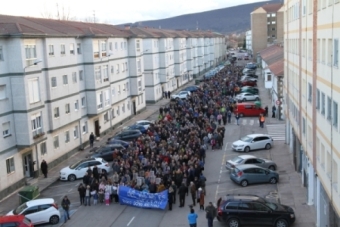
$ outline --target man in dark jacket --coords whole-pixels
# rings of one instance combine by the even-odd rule
[[[47,178],[48,168],[48,166],[45,160],[42,160],[41,166],[41,170],[44,175],[45,178]]]
[[[71,220],[70,219],[69,213],[70,201],[67,196],[65,196],[62,201],[61,204],[64,211],[64,216],[65,222],[66,224],[67,220]]]
[[[86,186],[90,184],[90,177],[87,172],[86,172],[83,178],[83,184]]]
[[[170,91],[166,92],[168,93],[168,97],[170,100],[171,96],[170,97],[171,93]]]
[[[205,210],[206,212],[206,217],[208,221],[208,227],[213,227],[213,221],[217,214],[216,208],[213,206],[212,202],[209,202],[209,205],[207,206]]]
[[[95,179],[98,180],[99,180],[99,174],[98,167],[96,166],[94,166],[92,170],[92,173]]]
[[[176,202],[176,197],[177,189],[176,185],[174,181],[173,180],[170,186],[171,187],[173,191],[172,195],[173,197],[173,198],[172,200],[174,205]]]
[[[183,182],[182,185],[179,187],[178,191],[180,203],[180,206],[178,207],[184,207],[185,203],[185,195],[188,194],[188,189]]]

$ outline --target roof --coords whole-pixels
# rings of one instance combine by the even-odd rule
[[[262,59],[268,66],[268,67],[272,73],[273,74],[276,76],[283,76],[284,74],[284,55],[283,48],[277,45],[273,45],[259,52],[260,55]]]
[[[268,13],[275,12],[276,12],[284,5],[281,3],[274,3],[272,4],[266,4],[261,7]]]

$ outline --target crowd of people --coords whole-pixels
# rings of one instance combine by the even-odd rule
[[[79,192],[81,204],[90,206],[91,204],[102,203],[119,202],[119,186],[124,185],[142,191],[153,193],[161,192],[168,189],[168,208],[172,210],[172,205],[179,201],[179,206],[184,208],[186,196],[190,195],[192,202],[189,202],[194,206],[198,203],[201,209],[205,209],[204,199],[206,192],[206,179],[204,175],[204,168],[207,151],[222,147],[225,129],[225,125],[229,123],[235,103],[233,97],[235,93],[239,78],[242,74],[242,68],[235,65],[229,65],[220,70],[215,76],[205,80],[198,91],[192,93],[187,100],[171,100],[169,104],[159,109],[159,117],[148,129],[146,134],[144,134],[135,141],[131,142],[125,151],[114,151],[114,160],[112,165],[113,175],[108,177],[105,172],[100,173],[97,167],[88,170],[83,179],[83,183],[79,187]]]

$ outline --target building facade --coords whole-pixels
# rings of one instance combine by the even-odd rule
[[[247,31],[246,32],[246,49],[249,54],[252,54],[252,32],[253,31],[249,30]]]
[[[258,52],[264,49],[269,45],[276,43],[283,43],[283,17],[284,15],[282,5],[281,3],[275,3],[271,4],[266,4],[254,10],[251,14],[251,42],[252,52],[255,57]]]
[[[324,226],[339,227],[340,205],[340,193],[339,189],[340,171],[340,138],[338,105],[340,101],[340,95],[339,60],[340,17],[339,13],[340,7],[339,0],[327,0],[323,1],[315,0],[292,0],[285,3],[284,41],[284,56],[285,60],[284,65],[285,69],[284,82],[284,102],[286,103],[285,114],[287,118],[287,141],[293,154],[296,171],[300,172],[302,176],[302,183],[306,188],[308,196],[306,200],[307,204],[315,206],[317,213],[317,226]]]

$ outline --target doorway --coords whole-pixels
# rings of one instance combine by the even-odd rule
[[[95,120],[94,122],[95,126],[95,135],[98,137],[100,137],[100,129],[99,120]]]
[[[136,101],[133,101],[133,114],[136,115]]]
[[[32,158],[32,154],[30,153],[26,154],[23,155],[23,160],[24,176],[27,177],[32,177],[34,173],[34,168]]]

